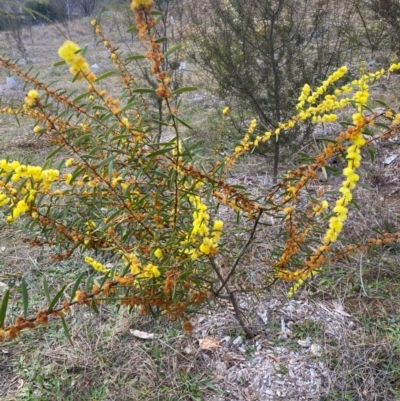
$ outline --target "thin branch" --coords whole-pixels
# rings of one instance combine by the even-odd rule
[[[253,338],[255,337],[255,333],[248,327],[243,318],[243,315],[241,311],[236,298],[235,291],[231,291],[228,285],[225,285],[225,290],[227,291],[229,299],[234,309],[235,315],[238,322],[248,338]],[[223,282],[223,278],[220,271],[213,258],[210,258],[210,262],[213,269],[217,275],[221,282],[222,280]]]
[[[253,240],[256,232],[257,227],[263,212],[263,209],[259,209],[258,215],[256,219],[248,240],[242,249],[235,261],[230,272],[229,273],[226,278],[221,280],[222,283],[220,287],[216,292],[217,296],[221,291],[227,284],[229,280],[234,273],[240,261]]]

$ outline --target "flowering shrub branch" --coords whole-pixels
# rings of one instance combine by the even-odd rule
[[[185,331],[192,332],[191,318],[208,300],[230,299],[238,320],[248,336],[256,334],[247,326],[238,302],[238,292],[234,278],[250,246],[270,217],[284,225],[284,243],[276,249],[270,264],[265,266],[268,278],[252,291],[258,291],[280,282],[291,282],[290,296],[327,264],[353,252],[399,240],[400,234],[383,234],[377,239],[366,239],[364,243],[338,250],[333,245],[339,242],[359,176],[363,147],[378,138],[367,139],[365,135],[378,116],[364,116],[369,94],[369,83],[382,78],[387,71],[363,73],[360,78],[347,85],[339,84],[347,70],[342,66],[314,90],[305,85],[300,95],[294,116],[274,130],[257,136],[257,120],[252,121],[243,139],[232,154],[216,162],[208,169],[193,164],[196,149],[185,144],[180,128],[188,125],[180,115],[177,96],[193,87],[171,90],[168,71],[164,70],[160,43],[151,31],[155,24],[152,0],[132,0],[132,9],[135,14],[138,37],[147,48],[144,59],[150,61],[150,71],[157,78],[158,88],[139,88],[130,69],[130,57],[125,59],[103,34],[99,22],[92,21],[93,28],[105,46],[116,69],[97,78],[91,71],[79,46],[69,40],[60,46],[59,55],[68,66],[74,81],[87,82],[87,90],[72,100],[64,94],[60,94],[21,70],[13,63],[0,57],[0,64],[20,76],[33,86],[21,106],[0,108],[0,113],[32,118],[34,135],[58,147],[49,157],[45,167],[27,165],[7,159],[0,160],[0,206],[5,212],[9,224],[24,219],[31,230],[31,246],[57,246],[61,251],[53,259],[62,260],[77,254],[94,271],[85,289],[80,275],[74,283],[70,301],[64,300],[64,286],[52,299],[48,293],[49,306],[32,318],[26,315],[6,324],[9,291],[0,303],[0,341],[18,336],[22,330],[46,323],[49,316],[61,317],[66,328],[64,317],[72,305],[86,305],[96,310],[99,302],[112,302],[138,309],[143,313],[158,313],[166,315],[172,320],[181,319]],[[352,123],[307,164],[287,173],[265,196],[254,198],[227,182],[226,175],[242,154],[306,121],[318,124],[337,120],[334,111],[355,106]],[[318,168],[324,167],[328,160],[345,153],[346,165],[338,199],[331,206],[322,188],[315,196],[307,192]],[[121,96],[115,98],[99,87],[99,82],[116,73],[122,78]],[[378,137],[383,141],[399,131],[400,115],[389,108],[385,113],[392,122]],[[159,99],[170,124],[152,119],[148,97]],[[243,244],[237,251],[229,241],[234,230],[249,230]],[[171,141],[159,142],[160,124],[166,125],[176,134]],[[237,217],[236,224],[219,216],[220,205]],[[27,287],[23,285],[23,309],[28,311]],[[53,160],[63,159],[62,168],[51,168]],[[56,105],[62,112],[53,116],[51,105]],[[311,253],[308,246],[312,242],[321,244]],[[400,65],[394,63],[388,70],[400,69]],[[230,110],[225,108],[222,113],[228,117]],[[106,255],[112,264],[104,263]],[[228,268],[221,266],[230,261]]]

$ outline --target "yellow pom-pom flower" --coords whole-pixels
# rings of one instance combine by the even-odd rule
[[[154,0],[132,0],[131,7],[132,11],[133,10],[138,7],[142,6],[143,7],[148,7],[153,5],[154,4]]]
[[[69,167],[73,165],[74,163],[74,159],[72,158],[68,158],[70,159],[66,160],[65,165],[67,167]]]
[[[77,80],[81,80],[85,77],[89,82],[94,82],[96,76],[91,72],[88,64],[84,58],[79,52],[80,48],[77,44],[67,39],[58,51],[59,56],[64,59],[67,64],[70,65],[70,72],[74,75],[78,74]]]
[[[155,278],[160,276],[160,272],[157,266],[156,266],[152,264],[148,264],[143,270],[141,274],[138,275],[138,278]]]
[[[99,262],[88,256],[85,257],[85,262],[89,264],[91,266],[96,270],[104,274],[108,273],[110,271],[104,265]]]
[[[58,49],[58,53],[60,57],[64,59],[66,63],[70,64],[74,63],[75,60],[78,55],[76,54],[80,49],[80,47],[75,43],[72,41],[68,40],[64,42],[64,44]]]
[[[40,96],[36,90],[30,90],[24,100],[26,105],[27,105],[31,107],[36,105],[38,100],[39,100]]]

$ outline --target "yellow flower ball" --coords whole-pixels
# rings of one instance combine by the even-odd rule
[[[131,7],[133,9],[141,6],[146,7],[151,6],[155,3],[154,2],[153,0],[132,0]]]

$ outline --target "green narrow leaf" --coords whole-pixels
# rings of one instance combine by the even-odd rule
[[[132,25],[134,26],[129,27],[126,32],[133,32],[138,31],[138,29],[136,25]]]
[[[337,141],[331,138],[321,137],[319,137],[315,139],[318,141],[325,142],[333,143],[336,143]]]
[[[143,55],[133,55],[128,57],[124,60],[128,62],[129,61],[133,61],[138,60],[145,59],[145,56]]]
[[[161,20],[162,20],[162,16],[158,16],[155,21],[155,25],[158,25]]]
[[[74,345],[72,339],[66,322],[64,316],[61,316],[61,320],[64,331],[65,334],[68,340],[72,346]]]
[[[49,305],[51,302],[50,294],[48,285],[46,277],[44,275],[43,279],[44,293],[45,291],[46,298],[48,302]]]
[[[161,43],[165,41],[167,41],[167,37],[161,37],[157,39],[153,42],[157,43]]]
[[[376,100],[374,99],[375,102],[385,107],[386,108],[387,108],[387,104],[382,101],[378,100]]]
[[[80,284],[82,280],[86,275],[86,272],[82,272],[76,281],[72,289],[71,298],[71,302],[72,302],[75,296],[76,291],[77,291]]]
[[[81,73],[81,71],[78,71],[74,76],[72,80],[72,84],[73,83],[77,80]]]
[[[99,310],[94,299],[92,299],[91,306],[95,313],[98,314],[101,312]]]
[[[360,207],[357,202],[353,199],[352,198],[351,203],[357,208],[355,209],[360,210]]]
[[[385,129],[390,130],[390,127],[387,125],[382,123],[376,122],[375,121],[374,125]]]
[[[85,57],[86,55],[87,49],[88,51],[88,46],[86,46],[82,49],[80,49],[80,53],[83,54],[81,55]]]
[[[181,44],[177,44],[179,45],[176,45],[171,48],[164,54],[164,58],[167,58],[168,57],[176,51],[181,48]]]
[[[115,159],[117,157],[114,155],[112,156],[111,156],[107,158],[100,163],[98,164],[97,169],[99,172],[103,166],[107,165]],[[111,177],[110,178],[111,180]]]
[[[114,131],[118,124],[119,123],[115,123],[111,125],[110,126],[106,131],[104,134],[104,136],[107,140],[109,136],[113,131]]]
[[[131,91],[134,93],[148,93],[155,94],[155,90],[154,89],[146,88],[138,88]]]
[[[83,169],[80,165],[72,174],[71,179],[69,181],[69,185],[73,185],[72,184],[76,179],[82,171]]]
[[[65,146],[65,144],[62,145],[53,151],[47,156],[46,155],[46,160],[50,160],[51,159],[62,150]]]
[[[358,181],[357,186],[361,186],[360,187],[365,189],[369,191],[372,191],[372,188],[369,186],[361,182],[359,182]]]
[[[76,145],[80,145],[87,140],[89,140],[94,135],[90,134],[86,134],[81,136],[80,136],[75,142]]]
[[[147,110],[142,116],[139,122],[139,124],[138,128],[141,129],[143,125],[147,122],[147,120],[149,113]]]
[[[9,298],[9,289],[5,291],[0,307],[0,327],[3,328],[6,315]]]
[[[102,279],[102,281],[99,286],[100,289],[102,289],[106,281],[109,277],[113,277],[112,272],[113,271],[108,271],[104,276]]]
[[[169,127],[172,126],[168,123],[153,119],[150,120],[150,121],[155,123],[158,124]]]
[[[194,129],[187,123],[183,120],[179,118],[176,116],[173,117],[177,120],[183,125],[192,130]]]
[[[151,13],[153,15],[157,15],[155,16],[160,15],[162,16],[164,13],[162,11],[156,10],[152,10]]]
[[[124,112],[129,109],[133,108],[135,106],[135,102],[130,102],[128,103],[121,109],[121,113]]]
[[[25,320],[27,316],[28,308],[29,298],[27,285],[24,277],[22,280],[21,287],[23,304],[24,316]]]
[[[126,265],[121,269],[120,274],[122,276],[124,276],[129,272],[130,268],[130,264],[129,264],[127,265]]]
[[[325,168],[324,166],[325,170],[329,171],[337,175],[340,175],[341,173],[342,172],[337,169],[333,167],[329,166],[325,166]]]
[[[116,72],[114,71],[109,71],[105,73],[98,77],[95,81],[96,82],[98,82],[108,77],[116,74]]]
[[[86,97],[91,93],[89,92],[85,92],[81,94],[74,99],[73,98],[73,103],[75,103],[82,99]]]
[[[48,309],[49,314],[51,312],[58,301],[63,294],[66,287],[66,285],[64,285],[51,302]]]
[[[89,275],[89,277],[87,279],[85,287],[86,287],[87,291],[91,291],[93,287],[94,280],[94,276],[93,275]]]
[[[94,111],[95,110],[106,110],[108,109],[102,106],[96,105],[92,107]]]
[[[363,147],[368,151],[370,156],[371,162],[374,162],[375,158],[375,150],[372,148],[368,146]]]
[[[126,135],[120,135],[113,137],[110,141],[110,143],[123,139],[128,139],[132,138],[132,135],[128,134],[124,134]]]
[[[62,61],[59,61],[53,64],[53,67],[57,67],[63,65],[67,64],[66,63],[64,60],[60,60]]]
[[[113,160],[111,160],[108,165],[108,169],[109,181],[111,181],[113,176]]]
[[[198,89],[198,88],[193,86],[189,86],[187,87],[183,87],[176,90],[172,92],[172,95],[178,95],[185,92],[194,91]]]
[[[148,158],[150,159],[158,155],[164,154],[169,152],[176,148],[174,147],[167,148],[169,147],[161,149],[160,149],[147,155]]]

